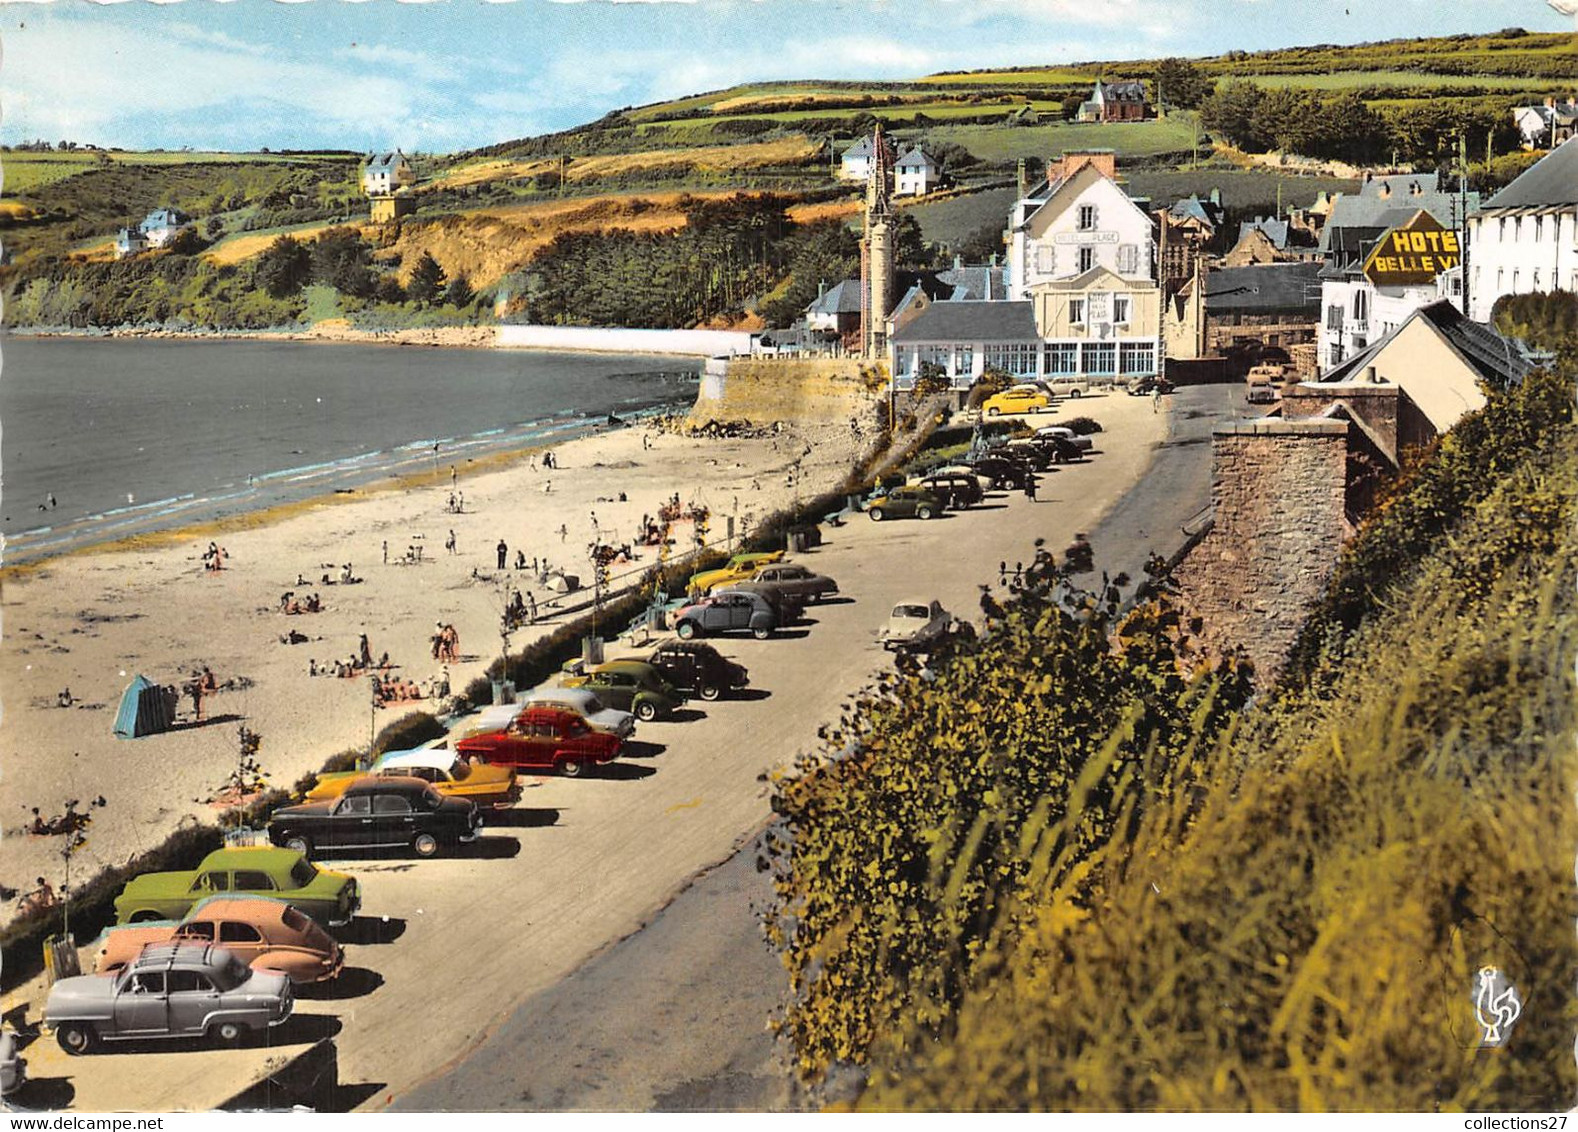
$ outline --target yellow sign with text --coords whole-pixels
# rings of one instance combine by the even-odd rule
[[[1460,242],[1456,233],[1446,229],[1428,212],[1420,210],[1408,223],[1385,233],[1370,252],[1363,269],[1365,276],[1377,287],[1413,285],[1431,282],[1440,274],[1462,266]]]

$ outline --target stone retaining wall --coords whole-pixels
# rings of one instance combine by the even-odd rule
[[[874,393],[861,375],[862,364],[858,359],[711,358],[706,364],[697,401],[690,414],[692,422],[747,420],[758,425],[775,421],[836,422],[859,418],[864,424],[881,400],[886,387],[885,375]]]

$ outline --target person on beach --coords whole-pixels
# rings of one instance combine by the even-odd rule
[[[1027,500],[1033,503],[1037,501],[1036,494],[1036,477],[1034,473],[1027,473],[1024,482],[1023,492]]]
[[[359,656],[360,662],[363,667],[371,667],[372,663],[372,659],[369,640],[366,632],[359,635]]]
[[[508,548],[506,542],[501,538],[496,547],[497,567],[500,570],[506,569],[508,556]]]
[[[204,703],[204,690],[200,679],[194,679],[188,683],[187,690],[192,700],[195,720],[200,723],[206,721],[206,713]]]
[[[456,553],[457,542],[454,530],[450,528],[445,544],[446,549],[451,555]]]
[[[526,561],[524,551],[517,549],[515,565],[515,570],[524,570],[526,567]]]
[[[538,616],[537,609],[537,603],[534,594],[528,593],[527,598],[529,605],[528,617],[531,622],[535,622]]]
[[[319,674],[315,658],[309,658],[309,677],[315,677]]]
[[[44,877],[36,877],[36,889],[24,897],[20,904],[20,913],[25,916],[39,913],[55,907],[58,903],[58,898],[55,892]]]
[[[72,706],[74,702],[73,696],[68,686],[61,691],[57,697],[57,706],[64,708],[68,708]]]
[[[456,499],[453,490],[449,495],[446,507],[446,510],[451,513],[456,512]]]
[[[452,464],[450,469],[452,490],[453,490],[457,483],[458,477],[456,466]]]
[[[464,495],[463,491],[457,493],[457,504],[456,509],[457,513],[464,513],[465,508]]]
[[[49,493],[46,498],[49,510],[56,510],[57,504],[56,498],[53,493]]]
[[[561,543],[565,542],[567,538],[567,525],[561,524],[559,532],[561,539]]]
[[[388,565],[388,542],[386,538],[382,543],[382,550],[383,564]]]

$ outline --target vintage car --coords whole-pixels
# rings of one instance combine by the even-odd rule
[[[871,500],[865,507],[873,522],[895,517],[913,517],[924,520],[930,519],[944,510],[943,499],[930,491],[916,487],[900,487],[891,490]]]
[[[473,764],[457,758],[453,752],[443,748],[420,748],[412,750],[388,751],[381,755],[368,770],[320,775],[318,781],[305,797],[306,802],[330,801],[341,796],[349,786],[370,776],[398,776],[419,778],[431,784],[441,795],[469,800],[480,806],[506,806],[518,800],[521,792],[514,773],[506,769]]]
[[[635,732],[636,717],[631,711],[612,707],[592,689],[567,680],[565,685],[543,686],[528,693],[523,700],[524,708],[549,707],[577,714],[595,730],[615,735],[622,739],[629,739]]]
[[[913,599],[896,603],[888,620],[878,631],[878,638],[885,649],[923,651],[937,644],[953,630],[954,620],[937,600]]]
[[[758,639],[767,639],[781,626],[780,614],[762,594],[746,592],[723,592],[699,599],[680,608],[674,615],[673,624],[676,634],[683,640],[689,640],[697,636],[741,630],[749,631]]]
[[[730,593],[757,594],[764,598],[772,608],[777,617],[777,623],[781,627],[793,624],[799,621],[805,613],[806,599],[801,595],[792,593],[773,583],[746,580],[731,583],[713,589],[710,596],[717,597]]]
[[[568,678],[565,682],[569,689],[584,689],[595,693],[599,699],[623,711],[628,711],[644,722],[669,716],[685,702],[679,690],[668,683],[657,670],[642,661],[630,660],[613,660],[597,666],[583,675]]]
[[[915,485],[942,498],[948,508],[957,510],[964,509],[984,500],[985,491],[978,476],[968,471],[954,472],[933,472],[914,481]]]
[[[20,1054],[15,1033],[10,1030],[0,1030],[0,1096],[8,1096],[20,1089],[27,1079],[26,1075],[27,1061]]]
[[[197,903],[217,893],[233,893],[283,899],[325,927],[347,924],[361,905],[358,881],[347,875],[317,868],[301,852],[269,847],[236,847],[216,850],[205,857],[196,870],[144,874],[129,881],[115,902],[118,923],[136,923],[154,920],[180,920],[187,916]]]
[[[105,1040],[211,1036],[228,1043],[241,1041],[248,1033],[284,1023],[295,1005],[291,981],[284,973],[252,969],[227,950],[214,944],[172,942],[147,946],[115,976],[85,975],[60,979],[50,989],[43,1013],[44,1024],[52,1028],[61,1047],[71,1056],[89,1053]]]
[[[759,568],[751,578],[750,582],[770,584],[785,592],[811,602],[818,602],[838,593],[838,585],[833,579],[813,572],[802,565],[794,563],[776,563]]]
[[[218,943],[253,968],[286,973],[296,985],[335,979],[344,964],[342,948],[322,927],[282,900],[229,895],[219,895],[203,900],[183,921],[157,921],[111,928],[98,939],[94,951],[94,972],[101,975],[115,974],[132,961],[148,944],[175,942]]]
[[[1067,441],[1082,451],[1088,452],[1094,448],[1094,442],[1091,436],[1075,433],[1071,428],[1061,425],[1051,425],[1038,428],[1034,435],[1039,438],[1059,438]]]
[[[704,700],[712,701],[748,684],[748,673],[745,667],[726,659],[711,645],[694,640],[665,642],[645,658],[669,683],[685,692],[695,694]]]
[[[456,751],[469,758],[478,758],[493,765],[511,767],[518,770],[553,771],[569,777],[579,776],[592,766],[612,761],[618,756],[623,741],[616,735],[595,730],[577,714],[555,708],[531,707],[517,715],[505,729],[467,737],[459,741]]]
[[[700,572],[692,576],[687,587],[687,592],[705,594],[714,587],[749,578],[761,566],[780,561],[785,555],[784,551],[748,552],[735,554],[722,567]]]
[[[982,405],[981,414],[986,417],[995,417],[1006,414],[1030,413],[1043,411],[1051,407],[1051,399],[1045,392],[1033,387],[1017,386],[988,397]]]
[[[1135,396],[1152,395],[1158,392],[1164,394],[1171,393],[1174,387],[1173,383],[1165,378],[1157,375],[1132,378],[1126,385],[1127,394]]]
[[[1060,375],[1047,378],[1038,383],[1048,392],[1055,395],[1077,398],[1090,392],[1091,387],[1087,378],[1073,375]]]
[[[1000,452],[983,452],[972,453],[964,458],[965,464],[981,475],[989,477],[994,488],[1021,489],[1031,469],[1027,463],[1015,457],[1005,455]]]
[[[958,463],[937,468],[932,470],[931,475],[948,476],[964,476],[973,478],[979,486],[983,495],[994,488],[994,482],[991,476],[983,474],[976,469],[965,463]]]
[[[271,843],[304,854],[331,850],[409,847],[419,856],[431,857],[442,848],[452,848],[475,840],[482,827],[482,817],[475,802],[441,795],[432,785],[419,778],[375,775],[360,779],[347,787],[338,799],[279,808],[270,817],[267,828]]]

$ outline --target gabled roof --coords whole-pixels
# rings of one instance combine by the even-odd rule
[[[1085,164],[1076,169],[1072,175],[1061,176],[1054,181],[1048,183],[1044,191],[1033,192],[1027,199],[1039,201],[1036,205],[1026,212],[1023,220],[1014,230],[1021,230],[1027,228],[1035,216],[1062,191],[1072,186],[1089,171],[1097,178],[1108,181],[1117,189],[1122,197],[1150,220],[1149,214],[1142,205],[1136,203],[1122,184],[1108,177],[1093,164]]]
[[[1072,277],[1041,282],[1033,285],[1030,289],[1034,291],[1081,291],[1089,289],[1105,278],[1110,279],[1116,289],[1132,290],[1136,288],[1136,279],[1127,279],[1101,264],[1097,263],[1085,272]]]
[[[1279,250],[1285,249],[1287,245],[1289,226],[1286,220],[1271,218],[1258,218],[1258,220],[1241,222],[1239,232],[1239,240],[1242,240],[1252,232],[1258,230],[1265,234],[1274,247]]]
[[[954,287],[953,293],[947,297],[947,301],[979,301],[994,300],[1001,301],[1007,295],[1007,265],[977,265],[964,265],[937,272],[937,279]]]
[[[1143,83],[1138,81],[1122,81],[1111,83],[1098,83],[1105,99],[1123,102],[1144,102],[1146,97]]]
[[[870,157],[874,152],[871,136],[863,136],[844,151],[843,158],[847,160],[853,158]]]
[[[845,279],[819,296],[807,308],[808,312],[819,314],[857,313],[861,310],[860,282],[856,279]]]
[[[1342,194],[1336,198],[1321,235],[1319,249],[1323,254],[1330,250],[1338,232],[1350,228],[1385,230],[1422,208],[1447,228],[1455,227],[1461,206],[1457,192],[1438,190],[1436,174],[1415,174],[1396,177],[1376,178],[1365,184],[1359,194]],[[1479,206],[1479,193],[1470,192],[1466,194],[1467,213],[1473,213]],[[1383,182],[1390,184],[1393,191],[1384,197],[1379,194]]]
[[[1570,138],[1544,157],[1489,200],[1484,206],[1484,211],[1518,208],[1562,207],[1578,204],[1578,145]]]
[[[367,171],[393,170],[395,166],[406,162],[405,156],[398,150],[391,152],[384,152],[369,155],[366,167]]]
[[[1366,366],[1416,319],[1423,319],[1436,329],[1452,349],[1487,382],[1500,386],[1518,382],[1534,368],[1516,344],[1487,326],[1468,319],[1446,298],[1416,309],[1398,328],[1321,376],[1317,384],[1341,383],[1361,380]]]
[[[921,147],[915,146],[896,161],[896,168],[922,168],[940,171],[941,164]]]
[[[1214,269],[1207,274],[1205,282],[1205,300],[1207,313],[1299,312],[1317,317],[1321,307],[1320,263],[1314,260],[1291,263],[1269,264]]]
[[[945,341],[952,342],[1019,342],[1040,340],[1034,316],[1034,304],[1029,301],[948,301],[933,303],[893,335],[891,340],[896,343]]]
[[[167,208],[152,210],[142,222],[140,226],[143,231],[149,231],[156,228],[179,227],[190,222],[190,218],[178,209]]]
[[[1175,220],[1195,219],[1214,228],[1221,222],[1223,211],[1221,206],[1211,201],[1202,199],[1197,195],[1192,195],[1174,203],[1168,211],[1170,216]]]

